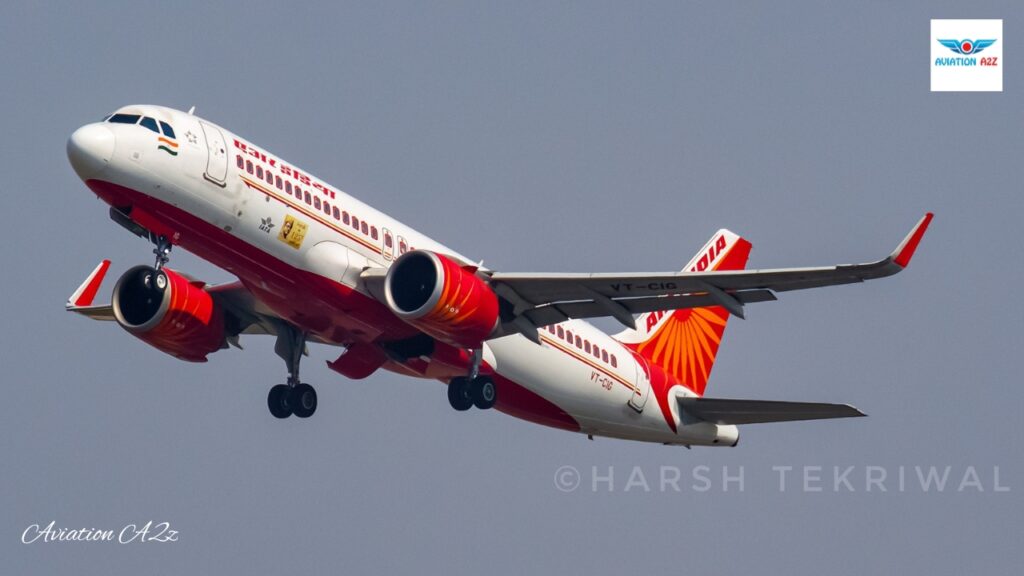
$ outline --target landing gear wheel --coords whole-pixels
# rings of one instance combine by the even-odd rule
[[[473,404],[479,409],[485,410],[493,407],[496,400],[496,388],[492,379],[487,376],[480,376],[473,380],[470,390]]]
[[[292,409],[289,402],[289,396],[291,392],[291,388],[283,383],[272,387],[269,392],[268,397],[268,407],[271,413],[275,418],[282,419],[288,418],[292,413]]]
[[[473,399],[470,394],[470,381],[464,377],[456,377],[451,380],[448,385],[448,399],[451,407],[457,411],[465,411],[473,406]]]
[[[154,280],[154,284],[157,290],[162,291],[166,289],[168,285],[168,279],[166,273],[160,270],[155,273]]]
[[[288,402],[296,416],[300,418],[308,418],[316,411],[317,405],[317,395],[315,389],[311,385],[302,383],[295,386],[290,391]]]

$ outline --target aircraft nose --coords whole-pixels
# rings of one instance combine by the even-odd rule
[[[72,133],[67,142],[67,152],[69,160],[77,174],[84,180],[95,176],[107,166],[113,155],[115,143],[115,136],[108,126],[98,123],[83,126]]]

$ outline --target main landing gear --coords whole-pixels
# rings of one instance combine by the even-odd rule
[[[275,351],[286,363],[289,375],[286,384],[279,384],[272,387],[268,395],[268,408],[273,416],[280,419],[287,418],[293,414],[300,418],[307,418],[313,415],[317,407],[317,395],[315,390],[311,385],[301,382],[299,378],[299,366],[301,358],[305,350],[306,334],[289,325],[282,325],[279,329],[277,341],[275,345]]]
[[[474,406],[484,410],[492,408],[496,401],[496,387],[493,379],[489,376],[479,374],[479,370],[482,359],[482,350],[478,349],[472,351],[472,362],[469,375],[465,377],[455,377],[448,383],[448,400],[453,409],[464,412]]]

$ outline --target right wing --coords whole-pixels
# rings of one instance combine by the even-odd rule
[[[632,328],[632,314],[654,311],[720,305],[736,316],[742,317],[744,303],[776,300],[774,293],[779,292],[853,283],[889,276],[900,272],[907,266],[933,217],[932,213],[927,213],[915,226],[891,254],[880,260],[864,264],[840,265],[827,267],[697,272],[608,274],[566,273],[485,273],[494,290],[513,305],[516,317],[522,317],[534,326],[542,326],[574,318],[611,316]]]

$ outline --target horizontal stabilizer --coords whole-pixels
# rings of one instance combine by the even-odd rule
[[[731,425],[855,417],[867,416],[848,404],[838,404],[755,400],[708,398],[687,397],[677,399],[680,411],[690,418],[722,425]]]

